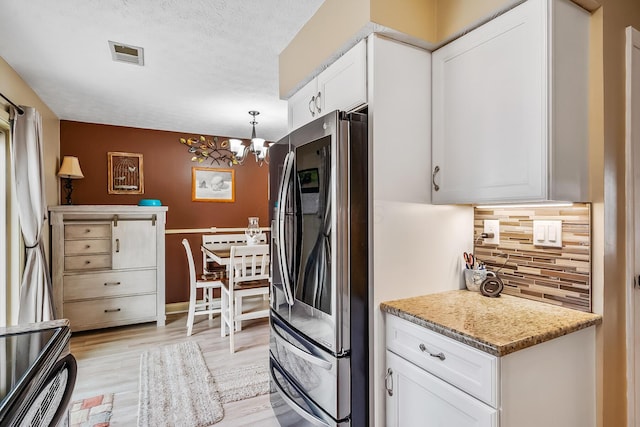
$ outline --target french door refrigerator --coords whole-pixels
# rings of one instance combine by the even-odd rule
[[[294,131],[270,148],[270,206],[272,230],[271,264],[272,268],[270,327],[270,357],[271,403],[281,426],[369,426],[370,420],[369,291],[369,241],[370,237],[369,178],[369,159],[366,114],[334,111]]]

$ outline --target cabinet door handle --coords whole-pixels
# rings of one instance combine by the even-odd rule
[[[121,282],[106,282],[105,281],[104,286],[114,286],[121,285]]]
[[[117,239],[115,240],[116,246],[116,251],[114,252],[119,253],[120,249],[120,243],[119,239]]]
[[[388,368],[385,377],[385,388],[389,396],[393,396],[393,372],[391,368]]]
[[[436,184],[435,180],[436,176],[440,170],[439,166],[436,165],[432,174],[432,181],[433,187],[435,192],[439,191],[439,187],[440,188],[438,184]]]
[[[315,100],[315,106],[318,113],[322,113],[320,112],[322,111],[320,103],[321,99],[321,92],[318,92],[318,93]]]
[[[315,96],[312,96],[308,104],[308,107],[312,117],[315,117]]]
[[[122,310],[119,308],[115,308],[117,309],[105,309],[104,312],[107,313],[115,312],[119,312]]]
[[[441,352],[436,354],[429,351],[424,344],[420,343],[419,348],[422,352],[426,352],[427,353],[432,357],[434,357],[439,359],[443,361],[446,359],[445,355]]]

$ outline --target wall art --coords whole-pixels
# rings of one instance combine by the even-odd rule
[[[192,167],[192,201],[213,202],[235,202],[235,171],[232,169],[219,169]]]
[[[108,194],[144,194],[143,154],[120,152],[108,152]]]

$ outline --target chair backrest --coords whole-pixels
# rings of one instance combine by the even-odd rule
[[[190,287],[193,287],[195,290],[196,279],[196,275],[194,262],[192,253],[189,241],[187,239],[183,239],[182,242],[186,252],[189,269],[189,273]]]
[[[238,233],[234,234],[206,234],[202,235],[202,243],[206,248],[211,249],[225,249],[229,248],[235,244],[245,244],[247,239],[245,233]]]
[[[247,281],[263,280],[269,278],[269,244],[263,244],[261,245],[254,245],[232,246],[230,256],[231,271],[233,272],[231,280],[236,284]]]

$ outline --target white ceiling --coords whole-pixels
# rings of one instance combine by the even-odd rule
[[[280,100],[278,94],[278,56],[302,26],[316,11],[324,0],[1,0],[0,5],[0,55],[29,85],[60,119],[201,134],[248,138],[251,132],[249,110],[259,110],[257,136],[273,141],[287,133],[287,101]],[[112,61],[108,40],[144,47],[145,67]]]

